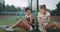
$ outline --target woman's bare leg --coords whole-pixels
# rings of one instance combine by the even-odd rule
[[[60,29],[60,24],[57,22],[53,22],[53,24],[57,27],[55,28]]]
[[[18,27],[26,30],[30,30],[32,28],[27,22],[27,20],[21,20],[20,22],[20,19],[17,23],[11,26],[13,28]]]
[[[47,25],[46,25],[45,29],[48,30],[50,28],[56,26],[54,24],[50,23]]]
[[[27,23],[23,21],[20,23],[19,24],[17,27],[27,30],[30,30],[30,25]]]
[[[49,23],[45,28],[46,30],[52,27],[57,27],[55,28],[60,29],[60,27],[59,23],[55,22],[51,23]]]

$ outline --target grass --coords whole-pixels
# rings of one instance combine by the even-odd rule
[[[56,22],[60,23],[60,20],[52,18],[51,17],[51,22]]]
[[[17,23],[16,17],[18,16],[10,16],[12,17],[4,18],[0,19],[0,25],[11,25],[15,23],[16,21]]]

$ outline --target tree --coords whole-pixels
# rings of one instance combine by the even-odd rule
[[[53,10],[51,14],[54,15],[60,16],[60,2],[57,3],[59,4],[56,4],[57,9]]]
[[[17,7],[17,11],[21,11],[23,10],[19,7]]]
[[[0,12],[4,11],[5,5],[0,3]]]
[[[56,5],[57,7],[56,11],[57,9],[57,11],[55,12],[60,13],[60,2]]]

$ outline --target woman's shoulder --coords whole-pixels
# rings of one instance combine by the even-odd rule
[[[41,12],[38,12],[38,17],[42,17],[43,15],[42,16]]]
[[[31,13],[30,17],[34,18],[34,15],[32,14]]]
[[[29,15],[32,16],[33,16],[33,14]]]
[[[38,14],[41,14],[41,12],[38,12]]]
[[[47,11],[46,13],[49,14],[51,13]]]
[[[39,11],[38,13],[40,13]]]
[[[50,12],[47,11],[46,15],[47,13],[47,16],[50,16]]]

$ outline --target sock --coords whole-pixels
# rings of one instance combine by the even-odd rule
[[[11,27],[10,27],[5,30],[7,31],[13,31],[15,30]]]
[[[31,25],[30,27],[30,31],[34,30],[33,29]]]

